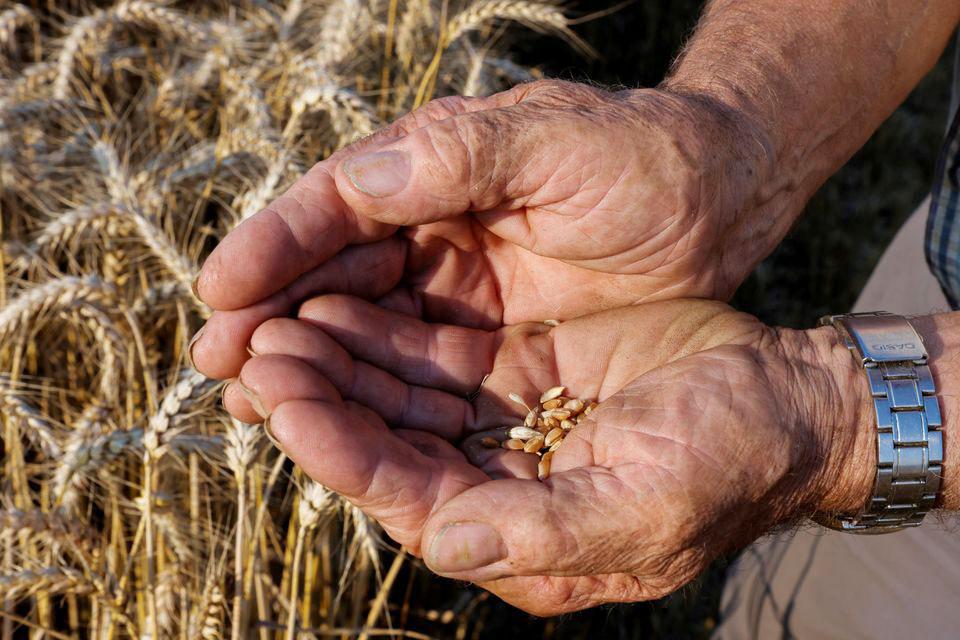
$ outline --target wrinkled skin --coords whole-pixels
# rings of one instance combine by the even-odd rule
[[[849,356],[823,333],[775,332],[719,303],[687,300],[641,303],[687,296],[726,297],[784,232],[759,211],[772,201],[762,193],[766,142],[746,123],[699,98],[652,90],[611,93],[580,85],[548,81],[519,87],[491,98],[438,100],[316,166],[283,196],[228,235],[205,264],[197,284],[199,296],[217,310],[190,349],[198,370],[217,378],[238,378],[225,389],[224,403],[238,418],[253,422],[266,415],[278,445],[313,478],[353,501],[438,573],[479,583],[526,611],[547,615],[607,602],[656,598],[688,582],[717,554],[809,509],[858,507],[866,496],[836,480],[855,451],[853,434],[824,427],[857,424],[856,416],[837,416],[851,369]],[[551,478],[539,483],[533,458],[517,452],[479,450],[471,445],[485,429],[518,423],[524,411],[504,398],[514,391],[533,403],[540,391],[559,383],[603,403],[555,454]],[[370,167],[388,167],[388,181],[370,181]],[[539,321],[574,318],[553,329]],[[475,537],[493,528],[493,543]],[[464,399],[484,383],[474,403]]]
[[[453,578],[474,581],[528,612],[546,616],[606,602],[655,599],[687,583],[721,551],[751,539],[772,525],[831,502],[825,492],[848,462],[823,453],[852,451],[852,435],[827,428],[845,422],[829,408],[841,405],[831,369],[852,367],[830,332],[776,332],[716,301],[667,301],[607,311],[549,327],[541,323],[525,323],[491,331],[430,323],[347,296],[329,295],[304,302],[296,319],[274,319],[257,328],[250,343],[254,353],[224,398],[229,410],[245,421],[269,414],[269,428],[280,447],[312,478],[338,492],[379,521],[391,537],[425,559],[430,569]],[[555,455],[549,480],[536,481],[536,459],[520,451],[472,449],[469,461],[453,443],[483,430],[521,422],[525,411],[505,398],[512,391],[534,404],[541,391],[562,382],[572,395],[602,401],[590,419],[574,429]],[[455,523],[487,523],[502,539],[492,547],[460,538]],[[820,406],[796,407],[790,399],[812,394],[824,399]],[[475,402],[464,399],[480,386]]]
[[[488,329],[521,322],[560,319],[647,300],[686,296],[727,298],[751,268],[779,240],[740,223],[759,207],[763,141],[748,125],[704,100],[656,90],[609,92],[573,83],[543,80],[487,98],[445,98],[428,104],[377,134],[319,163],[284,195],[229,234],[208,259],[196,284],[201,298],[217,310],[191,351],[197,367],[209,376],[233,378],[247,357],[246,346],[253,331],[263,320],[289,314],[302,299],[321,293],[350,293],[435,321]],[[405,187],[395,195],[372,197],[356,187],[369,174],[349,162],[370,151],[405,156],[410,175]]]

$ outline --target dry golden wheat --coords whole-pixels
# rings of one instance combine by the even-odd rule
[[[315,162],[435,96],[464,92],[480,95],[538,76],[505,58],[501,25],[509,20],[575,40],[560,9],[553,2],[443,0],[216,0],[66,0],[46,3],[0,1],[0,449],[0,640],[26,636],[119,638],[259,638],[373,637],[398,621],[439,636],[465,633],[471,619],[439,606],[409,606],[409,594],[426,579],[383,541],[374,521],[321,486],[309,481],[280,453],[261,441],[259,428],[227,417],[217,396],[220,385],[191,370],[185,352],[190,337],[210,313],[189,287],[199,265],[220,238],[279,194]],[[457,611],[471,611],[483,599],[463,591]]]

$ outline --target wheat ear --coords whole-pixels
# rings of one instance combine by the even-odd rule
[[[0,575],[0,592],[7,601],[18,601],[39,592],[43,592],[49,595],[63,594],[67,592],[80,595],[91,593],[95,590],[95,586],[83,576],[82,572],[66,567],[48,567],[38,570],[27,570],[9,574]]]
[[[20,27],[29,26],[36,28],[36,19],[32,11],[23,5],[19,4],[13,4],[10,8],[0,12],[0,49],[5,49],[12,52],[16,52],[16,37],[15,33]]]
[[[93,555],[93,549],[98,537],[74,518],[66,518],[61,511],[53,511],[9,509],[0,511],[0,534],[17,535],[26,532],[48,543],[56,544],[72,550],[84,561],[91,562]]]
[[[111,287],[95,276],[81,277],[65,276],[30,288],[8,302],[6,306],[0,310],[0,340],[23,325],[35,322],[37,317],[47,314],[54,310],[63,310],[86,305],[108,305],[114,298],[114,291]]]
[[[261,434],[258,426],[243,423],[232,418],[226,436],[226,462],[234,476],[237,490],[237,514],[234,556],[235,560],[234,575],[234,591],[232,611],[232,627],[231,636],[233,640],[237,640],[241,637],[242,623],[245,616],[245,601],[243,592],[247,513],[247,478],[248,468],[256,456],[258,443]]]
[[[522,0],[485,0],[468,6],[449,20],[444,31],[443,48],[446,48],[470,31],[479,30],[492,21],[503,20],[518,22],[530,29],[552,32],[559,35],[576,47],[586,53],[593,50],[569,28],[569,22],[562,9],[555,5],[547,3]]]
[[[49,421],[33,406],[21,398],[6,379],[0,377],[0,404],[7,419],[15,419],[19,421],[20,432],[41,449],[48,459],[55,460],[61,456],[62,452],[60,443]]]
[[[93,147],[93,154],[99,165],[111,198],[126,205],[125,210],[129,215],[141,239],[160,260],[165,267],[182,283],[190,287],[196,272],[196,267],[172,245],[165,232],[152,222],[136,204],[139,200],[129,187],[132,182],[126,170],[122,167],[115,149],[104,141],[97,141]],[[155,194],[148,194],[145,199],[148,203],[159,199]],[[195,304],[203,307],[203,303],[194,297]]]

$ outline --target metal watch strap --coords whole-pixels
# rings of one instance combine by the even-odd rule
[[[816,520],[826,526],[852,532],[883,533],[919,525],[928,511],[933,507],[940,489],[943,457],[942,424],[939,406],[925,348],[919,335],[906,318],[884,312],[872,312],[821,317],[820,324],[834,326],[866,373],[876,414],[877,436],[877,471],[873,496],[861,511],[853,516],[821,517]]]

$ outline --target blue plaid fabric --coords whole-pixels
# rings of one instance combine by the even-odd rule
[[[958,39],[957,54],[954,75],[954,89],[950,113],[951,122],[948,128],[947,137],[938,162],[926,230],[925,246],[927,261],[931,270],[938,280],[952,308],[960,309],[960,221],[957,216],[960,212],[960,107],[960,48],[960,39]]]

